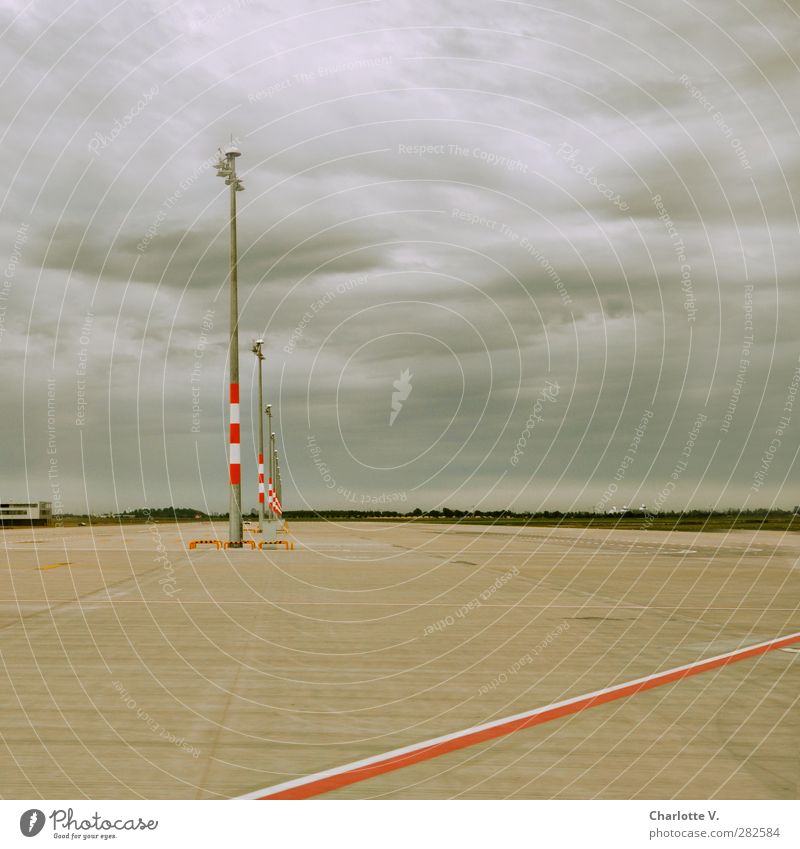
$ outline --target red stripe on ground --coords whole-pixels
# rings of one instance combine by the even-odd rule
[[[687,678],[735,662],[760,655],[800,641],[800,635],[793,635],[767,644],[745,649],[729,655],[712,659],[684,669],[669,671],[645,681],[613,688],[607,691],[529,716],[475,731],[466,730],[461,736],[404,754],[389,757],[361,767],[347,770],[294,787],[257,797],[262,800],[305,799],[325,793],[405,767],[510,734],[597,706]]]

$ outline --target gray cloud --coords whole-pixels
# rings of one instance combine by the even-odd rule
[[[110,10],[96,2],[22,7],[0,41],[7,174],[0,224],[4,272],[0,294],[0,387],[10,404],[1,424],[7,493],[49,498],[48,386],[55,392],[58,477],[69,509],[96,509],[171,501],[222,510],[226,506],[227,194],[210,166],[216,147],[236,135],[246,191],[238,196],[243,407],[251,409],[255,379],[249,339],[266,336],[266,392],[278,411],[287,506],[373,503],[382,493],[401,508],[436,506],[592,507],[615,482],[615,504],[655,501],[683,456],[693,423],[705,417],[665,507],[800,502],[791,482],[800,440],[800,406],[791,407],[797,348],[800,157],[797,106],[799,16],[785,4],[686,4],[578,2],[550,11],[513,4],[324,3],[307,0],[291,7],[233,0],[227,3],[123,4]],[[519,463],[510,460],[547,379],[561,387],[529,434]],[[244,420],[246,506],[256,501],[252,410]],[[393,384],[406,368],[414,375],[401,414],[389,425]],[[645,412],[653,414],[621,481],[614,478]],[[752,484],[777,429],[781,443],[762,484]],[[337,485],[330,487],[318,470],[320,455]]]

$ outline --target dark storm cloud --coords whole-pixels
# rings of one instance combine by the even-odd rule
[[[755,5],[576,2],[551,10],[506,3],[302,3],[294,6],[225,0],[221,3],[20,6],[0,43],[7,174],[0,225],[5,258],[0,299],[0,380],[5,398],[24,398],[2,421],[3,444],[20,447],[6,458],[6,487],[48,498],[48,390],[56,394],[56,454],[67,506],[85,508],[84,476],[93,509],[167,501],[196,502],[202,490],[215,510],[226,506],[224,437],[228,304],[228,198],[212,167],[216,148],[235,134],[246,191],[238,196],[243,402],[249,411],[255,379],[249,339],[265,335],[267,393],[277,409],[288,506],[336,504],[344,490],[366,500],[390,493],[412,506],[475,505],[489,492],[492,506],[594,506],[602,500],[643,416],[652,414],[614,502],[653,501],[675,470],[694,422],[705,416],[666,510],[686,504],[796,503],[800,499],[773,469],[754,487],[763,453],[782,427],[778,464],[791,469],[799,443],[800,407],[781,426],[798,364],[796,279],[800,269],[797,14],[781,3]],[[520,463],[509,462],[547,380],[560,387],[535,424]],[[252,414],[245,416],[245,490],[255,492]],[[390,425],[394,387],[407,371],[411,388]],[[331,488],[318,472],[320,455],[337,484]]]

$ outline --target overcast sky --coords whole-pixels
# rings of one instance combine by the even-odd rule
[[[442,506],[522,509],[795,505],[800,441],[800,232],[800,10],[783,0],[519,2],[257,2],[58,2],[2,3],[0,71],[4,163],[1,219],[0,340],[2,498],[55,500],[80,513],[169,503],[223,511],[228,503],[226,444],[228,197],[211,164],[217,147],[236,137],[245,191],[239,194],[243,505],[256,504],[253,338],[265,337],[267,399],[275,408],[286,509],[350,505],[405,510]]]

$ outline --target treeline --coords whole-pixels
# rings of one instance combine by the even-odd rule
[[[473,519],[558,520],[586,520],[631,518],[656,515],[661,519],[685,520],[690,519],[700,520],[716,517],[760,518],[777,517],[786,517],[799,514],[800,506],[793,509],[778,509],[758,508],[743,510],[732,508],[721,510],[707,510],[699,509],[653,513],[639,509],[618,510],[614,512],[599,513],[590,511],[555,511],[467,510],[445,508],[424,511],[420,507],[408,512],[385,510],[361,510],[346,508],[319,510],[285,510],[283,518],[301,520],[326,519],[365,519],[392,518],[469,520]],[[119,513],[91,514],[91,518],[102,518],[125,520],[176,519],[191,519],[200,520],[227,519],[228,513],[207,513],[195,507],[165,507],[139,508]],[[258,516],[255,510],[244,517],[251,520]],[[76,518],[90,518],[87,514],[68,514]]]
[[[161,518],[198,518],[205,519],[209,518],[214,514],[209,514],[195,508],[185,507],[162,507],[158,508],[141,508],[121,514],[123,516],[133,516],[137,518],[146,518],[150,517]]]
[[[161,519],[205,519],[227,517],[227,513],[223,514],[209,514],[195,508],[187,507],[170,507],[139,508],[120,512],[115,512],[84,514],[69,513],[64,515],[79,519],[96,518],[147,520],[152,518]]]
[[[731,508],[717,511],[703,510],[670,511],[653,514],[645,510],[638,509],[618,510],[614,512],[600,513],[589,511],[530,511],[518,512],[510,510],[462,510],[446,508],[424,511],[419,508],[409,512],[356,510],[343,508],[328,510],[286,510],[283,515],[287,519],[296,519],[381,518],[486,519],[514,519],[525,520],[548,519],[573,519],[586,520],[602,518],[613,520],[628,517],[639,517],[654,515],[666,519],[705,519],[716,516],[723,517],[743,517],[761,518],[783,516],[790,516],[798,512],[798,508],[791,509],[775,509],[761,508],[742,510]]]

